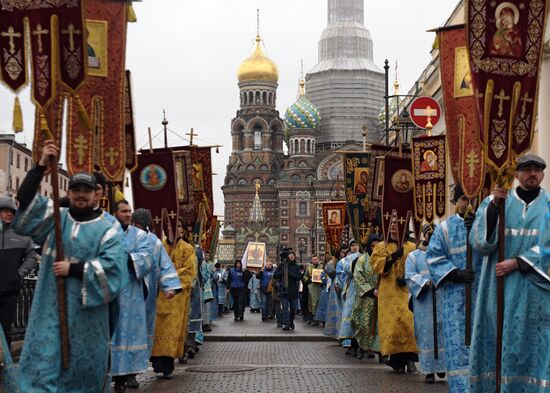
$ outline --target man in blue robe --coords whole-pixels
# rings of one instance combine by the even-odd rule
[[[156,316],[156,306],[159,289],[163,291],[166,298],[169,299],[175,296],[182,288],[181,283],[175,268],[167,252],[160,239],[148,229],[152,227],[152,221],[150,211],[146,209],[136,209],[132,215],[132,224],[136,227],[148,233],[147,236],[152,252],[153,268],[146,278],[145,284],[147,285],[148,295],[146,301],[147,328],[149,351],[149,357],[152,349]]]
[[[145,282],[147,276],[153,268],[153,262],[151,245],[147,233],[131,225],[132,213],[129,203],[123,199],[115,204],[113,211],[123,230],[123,237],[128,255],[127,262],[129,270],[129,280],[128,284],[121,293],[119,299],[119,318],[113,338],[111,347],[112,365],[111,371],[115,385],[115,391],[124,391],[127,387],[136,389],[139,385],[135,378],[136,374],[147,371],[149,354],[145,300],[147,296],[147,290]]]
[[[550,258],[542,256],[541,239],[548,245],[549,233],[539,233],[548,213],[550,194],[540,187],[546,165],[540,157],[527,154],[518,160],[515,176],[520,185],[508,192],[497,185],[489,197],[480,205],[470,237],[471,244],[484,258],[477,261],[481,266],[478,300],[479,305],[475,313],[470,355],[471,387],[473,392],[495,392],[497,308],[497,277],[504,277],[504,297],[501,376],[501,393],[546,393],[550,391],[550,273]],[[505,260],[498,261],[498,229],[499,209],[505,204]]]
[[[469,370],[468,366],[469,352],[469,347],[465,345],[465,283],[472,283],[472,310],[474,309],[475,297],[475,272],[466,268],[466,256],[467,226],[471,226],[473,222],[473,214],[466,215],[469,202],[467,198],[463,193],[461,186],[456,184],[452,203],[456,203],[456,214],[449,218],[436,228],[431,238],[427,251],[428,266],[433,283],[436,287],[441,299],[438,305],[442,308],[443,331],[449,389],[453,393],[462,393],[468,391],[469,383]]]
[[[443,324],[442,299],[439,291],[434,291],[432,279],[428,267],[425,250],[428,245],[434,229],[433,225],[427,223],[423,228],[424,239],[420,248],[410,253],[406,259],[405,277],[413,300],[414,326],[416,342],[419,350],[420,370],[425,376],[425,383],[435,383],[435,373],[444,378],[446,369],[443,336]],[[438,359],[435,359],[434,344],[434,330],[433,297],[435,293],[436,298]]]
[[[346,257],[341,260],[343,270],[345,274],[344,286],[342,292],[343,305],[342,314],[339,332],[339,341],[343,343],[343,345],[350,348],[349,353],[355,357],[358,355],[358,348],[359,348],[354,329],[352,327],[351,318],[356,295],[356,288],[353,276],[353,271],[358,258],[360,257],[358,242],[352,238],[349,242],[350,253]]]
[[[47,141],[38,165],[29,171],[18,192],[19,208],[13,226],[14,230],[21,235],[31,236],[36,244],[43,247],[39,274],[24,344],[19,363],[18,383],[21,392],[37,392],[98,393],[107,381],[110,333],[109,324],[109,303],[115,301],[128,280],[128,270],[124,256],[124,249],[118,231],[101,218],[101,213],[93,209],[96,196],[96,180],[92,175],[85,173],[76,174],[70,179],[68,195],[70,208],[61,208],[61,229],[65,261],[56,261],[56,245],[54,231],[53,202],[37,192],[51,157],[58,157],[59,150],[51,141]],[[62,363],[60,328],[58,314],[56,276],[65,278],[70,367],[63,370]]]

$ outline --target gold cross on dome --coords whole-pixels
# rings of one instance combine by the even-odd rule
[[[9,44],[10,48],[9,51],[11,55],[15,54],[15,43],[14,39],[17,38],[21,38],[23,34],[19,33],[16,33],[13,27],[9,25],[7,32],[1,32],[0,35],[3,37],[9,37]]]
[[[37,24],[36,28],[33,32],[32,30],[32,35],[37,37],[38,50],[38,54],[43,52],[43,48],[42,35],[47,35],[49,34],[49,30],[45,29],[42,28],[41,24]]]
[[[70,23],[67,28],[62,30],[61,33],[65,35],[69,35],[69,48],[71,52],[75,50],[75,41],[74,36],[76,35],[80,35],[82,31],[75,29],[75,26],[71,23]]]
[[[495,95],[494,98],[495,100],[499,101],[498,112],[498,116],[499,118],[503,116],[504,105],[504,101],[508,101],[510,100],[510,96],[506,96],[504,89],[501,89],[498,95]]]
[[[112,147],[110,147],[105,155],[109,160],[109,164],[112,166],[116,165],[115,164],[115,158],[119,157],[119,152],[118,152]]]

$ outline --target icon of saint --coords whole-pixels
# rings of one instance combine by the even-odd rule
[[[523,45],[521,37],[521,33],[517,25],[519,18],[519,11],[514,4],[507,2],[497,7],[496,14],[496,24],[497,30],[492,38],[490,50],[491,55],[518,58],[522,56],[523,52]]]
[[[428,150],[424,152],[423,159],[424,159],[421,164],[420,170],[424,173],[425,172],[431,172],[436,171],[438,170],[438,166],[437,157],[434,151],[430,150]]]

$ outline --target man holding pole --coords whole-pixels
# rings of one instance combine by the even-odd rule
[[[54,222],[52,202],[37,192],[49,162],[58,158],[59,150],[51,141],[47,141],[40,160],[36,167],[29,171],[18,192],[19,208],[12,226],[17,233],[32,237],[35,243],[43,246],[42,258],[37,285],[19,365],[20,392],[51,392],[55,391],[96,393],[104,383],[108,370],[110,332],[109,327],[109,304],[115,301],[127,282],[128,270],[124,257],[124,249],[118,230],[100,218],[101,212],[94,209],[97,190],[94,176],[87,173],[76,174],[70,178],[68,196],[71,207],[61,209],[61,222]],[[62,363],[59,314],[57,296],[56,277],[64,277],[66,290],[66,315],[69,343],[69,368],[64,368]],[[60,225],[63,242],[64,260],[58,261],[54,230],[55,225]]]
[[[539,240],[550,235],[539,233],[549,209],[550,194],[540,187],[546,165],[543,159],[529,153],[518,160],[515,173],[519,186],[508,192],[498,185],[479,207],[470,237],[473,248],[486,258],[477,260],[482,269],[479,284],[478,303],[484,305],[475,310],[471,350],[470,355],[471,387],[473,392],[495,392],[497,331],[497,324],[503,321],[501,367],[501,392],[548,392],[550,384],[550,295],[549,258],[543,256]],[[505,208],[505,259],[498,261],[498,238],[497,226],[500,208]],[[497,279],[504,278],[503,320],[497,322]]]
[[[469,348],[465,342],[466,318],[465,286],[474,282],[475,274],[473,270],[467,269],[466,254],[467,228],[472,225],[474,217],[470,214],[466,214],[469,202],[467,197],[463,193],[461,185],[456,183],[452,202],[456,204],[456,213],[436,228],[431,238],[427,251],[428,266],[433,283],[436,287],[441,300],[437,305],[442,308],[443,320],[443,331],[446,363],[447,367],[449,390],[453,393],[468,392],[469,380],[468,360],[469,354]]]

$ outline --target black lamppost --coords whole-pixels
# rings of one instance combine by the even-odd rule
[[[316,248],[315,246],[317,233],[316,228],[311,227],[313,228],[310,229],[310,233],[311,245],[312,255],[315,254],[316,254]]]
[[[306,246],[304,239],[300,239],[298,246],[299,253],[300,259],[300,264],[303,264],[303,254],[305,250]]]

